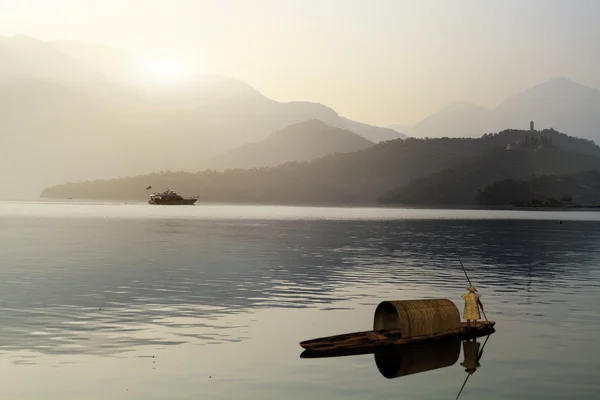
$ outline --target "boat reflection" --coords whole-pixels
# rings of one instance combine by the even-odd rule
[[[490,333],[482,345],[475,337],[464,341],[454,339],[450,339],[398,345],[351,349],[346,349],[326,351],[316,351],[306,350],[301,354],[301,358],[325,358],[373,354],[376,366],[383,377],[390,379],[426,372],[449,367],[455,365],[459,359],[462,347],[464,360],[460,364],[470,376],[480,367],[480,361],[486,344],[491,335]]]
[[[451,366],[459,360],[461,343],[459,340],[448,340],[435,342],[393,346],[386,348],[376,349],[374,353],[374,357],[376,365],[379,371],[385,378],[390,379],[434,370]]]

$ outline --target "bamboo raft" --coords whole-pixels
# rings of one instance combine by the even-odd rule
[[[379,304],[375,312],[374,329],[369,331],[364,331],[325,337],[300,342],[301,347],[309,351],[308,355],[303,353],[303,358],[315,357],[314,352],[337,354],[343,353],[352,354],[366,354],[379,347],[412,344],[449,339],[465,340],[495,333],[495,321],[478,321],[476,326],[468,327],[466,322],[461,322],[457,306],[448,299],[428,299],[425,300],[385,301]]]

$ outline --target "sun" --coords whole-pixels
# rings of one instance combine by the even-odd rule
[[[144,68],[147,75],[157,80],[168,80],[170,81],[183,79],[188,73],[185,64],[179,60],[173,59],[155,59],[147,61],[144,65]]]

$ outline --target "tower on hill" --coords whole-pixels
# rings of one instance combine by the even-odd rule
[[[530,131],[534,131],[535,130],[534,127],[534,121],[530,121]]]

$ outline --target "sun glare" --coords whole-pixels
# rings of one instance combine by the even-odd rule
[[[185,65],[180,61],[173,59],[157,59],[146,62],[145,66],[146,74],[153,78],[163,80],[179,80],[183,78],[187,75],[188,71],[186,71]]]

